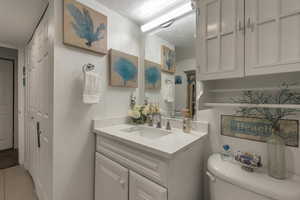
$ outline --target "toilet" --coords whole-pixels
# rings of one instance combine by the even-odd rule
[[[210,194],[211,200],[300,200],[300,177],[296,175],[291,175],[285,180],[279,180],[272,178],[268,176],[265,170],[261,169],[257,170],[252,173],[244,170],[234,161],[230,160],[223,160],[220,154],[214,154],[209,157],[208,163],[208,169],[207,174],[210,180]]]

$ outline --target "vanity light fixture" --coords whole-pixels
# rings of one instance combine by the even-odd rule
[[[161,26],[162,25],[175,20],[193,11],[194,5],[193,7],[193,3],[189,2],[189,3],[184,4],[177,8],[147,23],[141,26],[141,28],[142,32],[146,32],[154,29]]]

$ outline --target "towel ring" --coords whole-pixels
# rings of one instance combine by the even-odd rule
[[[95,65],[88,63],[89,64],[85,64],[82,68],[82,71],[85,72],[87,72],[95,70]]]

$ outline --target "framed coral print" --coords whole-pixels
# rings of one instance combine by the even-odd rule
[[[174,74],[176,70],[175,63],[176,58],[175,51],[165,46],[162,46],[161,49],[161,56],[162,62],[161,67],[162,71]]]
[[[118,87],[137,88],[138,86],[138,57],[131,55],[115,50],[111,49],[109,53],[109,63],[110,61],[109,68],[109,85],[112,86]]]
[[[74,46],[101,54],[107,54],[107,16],[104,15],[78,2],[74,0],[64,0],[64,25],[63,29],[64,33],[64,44]]]
[[[161,69],[160,71],[161,65],[147,60],[145,60],[145,65],[144,63],[145,69],[145,88],[148,89],[160,89],[161,87]]]

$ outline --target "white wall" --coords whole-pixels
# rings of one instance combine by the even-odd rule
[[[62,29],[63,17],[62,13],[63,0],[55,0],[55,37],[54,60],[54,136],[53,140],[54,148],[54,174],[53,185],[54,194],[53,199],[58,200],[93,200],[94,182],[94,166],[95,136],[91,133],[92,119],[101,119],[122,116],[126,116],[129,108],[129,95],[136,89],[118,88],[108,87],[108,57],[96,54],[83,50],[63,45],[62,37],[63,35]],[[116,49],[134,55],[139,56],[140,32],[140,28],[129,20],[101,5],[95,0],[82,0],[81,2],[108,16],[108,47]],[[103,100],[98,105],[87,105],[82,103],[82,83],[83,79],[82,66],[87,63],[95,64],[97,72],[104,78],[105,86]]]
[[[158,36],[149,34],[145,38],[145,59],[159,64],[161,63],[161,46],[164,45],[173,50],[175,50],[175,46],[167,41],[162,39]],[[163,99],[163,88],[164,88],[166,84],[165,80],[172,80],[174,83],[174,75],[169,73],[161,72],[161,89],[156,90],[150,89],[145,89],[145,97],[147,97],[150,102],[158,103],[159,102],[161,108],[164,114],[167,111],[173,111],[174,109],[173,110],[174,105],[170,104],[166,104],[164,100]],[[174,89],[175,91],[175,86]]]

